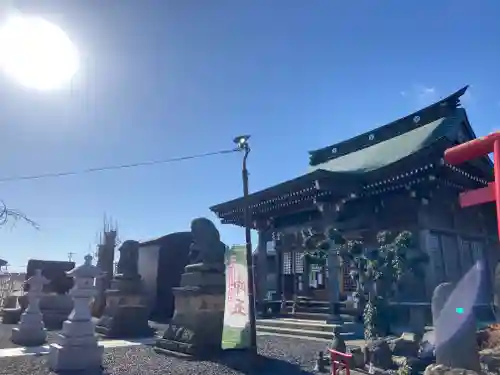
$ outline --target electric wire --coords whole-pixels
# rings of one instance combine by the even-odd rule
[[[160,160],[146,161],[127,164],[104,166],[71,171],[47,173],[32,175],[5,177],[0,177],[0,183],[5,183],[10,182],[32,180],[63,177],[100,172],[141,167],[148,166],[184,161],[212,156],[232,153],[241,151],[240,147],[232,149],[197,154],[189,155],[180,157],[176,157]]]

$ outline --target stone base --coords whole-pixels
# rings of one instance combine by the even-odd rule
[[[209,358],[221,355],[222,334],[224,315],[224,306],[225,298],[223,289],[218,285],[214,285],[206,287],[184,287],[174,288],[176,303],[176,311],[162,338],[157,341],[155,345],[155,350],[160,353],[169,354],[170,351],[178,352],[200,358]],[[219,288],[219,291],[214,292],[215,287]]]
[[[44,323],[46,328],[57,330],[62,328],[63,322],[67,319],[73,308],[73,302],[72,298],[68,295],[49,294],[42,297],[40,301],[40,309],[42,313]]]
[[[63,325],[64,321],[68,318],[69,314],[64,311],[47,311],[47,310],[43,312],[43,320],[46,328],[56,330],[60,330]]]
[[[192,344],[159,338],[154,346],[154,351],[160,354],[179,356],[183,356],[204,357],[208,357],[208,355],[205,356],[200,354]]]
[[[191,264],[186,266],[184,270],[185,270],[185,273],[215,273],[220,275],[224,273],[225,267],[226,266],[222,263],[223,264],[215,263],[194,263],[196,264]]]
[[[2,308],[17,308],[18,302],[18,296],[14,295],[9,295],[3,298]]]
[[[208,343],[205,339],[209,337],[206,333],[202,334],[195,334],[195,332],[190,330],[185,327],[178,327],[177,334],[173,333],[173,327],[169,326],[164,337],[157,340],[154,346],[154,350],[158,353],[170,355],[173,352],[194,357],[198,359],[206,359],[220,356],[222,352],[221,341],[223,336],[219,335],[219,340],[211,340]],[[172,331],[168,334],[170,328]]]
[[[22,313],[22,309],[20,308],[4,308],[2,312],[2,323],[5,324],[17,324],[19,321]]]
[[[110,313],[113,315],[104,314],[95,326],[95,332],[103,335],[109,338],[131,338],[148,337],[153,335],[154,331],[148,324],[149,312],[148,308],[145,306],[140,305],[136,306],[117,306],[114,312]]]
[[[128,277],[121,275],[116,275],[111,281],[110,287],[106,293],[108,296],[109,292],[114,291],[124,295],[138,295],[142,294],[143,288],[143,284],[142,280],[140,276],[134,277]]]
[[[42,318],[42,314],[40,312],[32,311],[28,309],[21,316],[20,323],[17,328],[13,328],[12,333],[11,339],[13,343],[24,346],[36,346],[40,345],[44,343],[46,339],[46,332]]]
[[[104,349],[104,347],[96,344],[95,346],[62,346],[58,344],[51,344],[49,348],[48,363],[49,366],[52,371],[80,371],[90,369],[99,370],[102,366],[102,360]]]
[[[45,328],[40,329],[36,329],[24,328],[20,327],[18,328],[13,328],[12,333],[11,340],[14,344],[27,347],[38,346],[43,345],[46,341],[47,336]]]

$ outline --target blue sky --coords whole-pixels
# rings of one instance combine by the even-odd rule
[[[82,67],[70,90],[52,93],[30,92],[0,74],[0,123],[3,151],[0,160],[0,177],[35,174],[188,155],[231,148],[234,135],[252,133],[252,153],[249,160],[251,190],[257,190],[294,177],[307,171],[308,150],[325,146],[389,122],[468,84],[472,86],[463,101],[476,134],[482,135],[499,128],[500,106],[500,46],[499,1],[403,1],[263,0],[241,1],[228,0],[72,1],[14,1],[19,9],[44,16],[63,26],[82,52]],[[121,239],[149,239],[188,228],[191,219],[200,215],[215,219],[207,207],[240,195],[241,187],[240,171],[241,155],[233,154],[173,164],[52,179],[0,184],[0,197],[12,208],[20,209],[42,226],[39,232],[21,223],[0,229],[2,256],[20,271],[29,258],[66,259],[68,251],[80,258],[93,247],[105,213],[117,220]],[[228,226],[219,226],[225,243],[243,243],[243,230]]]

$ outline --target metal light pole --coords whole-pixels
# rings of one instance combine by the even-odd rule
[[[251,215],[249,201],[248,197],[249,195],[248,179],[247,160],[249,154],[251,150],[248,141],[250,137],[249,135],[245,135],[234,138],[234,141],[240,150],[244,152],[242,167],[243,195],[244,199],[244,222],[245,230],[246,252],[246,258],[248,270],[248,278],[247,283],[249,303],[250,338],[250,350],[255,354],[257,353],[256,330],[255,296],[254,292],[255,288],[254,279],[254,266],[252,253],[251,230]]]

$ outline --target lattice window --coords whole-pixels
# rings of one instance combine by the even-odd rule
[[[291,253],[289,252],[286,252],[282,253],[282,260],[283,262],[282,266],[283,270],[283,274],[288,275],[292,274],[292,270]]]
[[[348,265],[344,265],[340,268],[342,268],[342,274],[343,292],[348,292],[350,293],[356,291],[356,286],[355,281],[351,278],[350,273],[351,269]]]
[[[302,253],[295,253],[295,274],[300,274],[304,273],[304,257]]]
[[[321,266],[317,264],[311,264],[311,271],[314,272],[320,272],[321,270]]]

